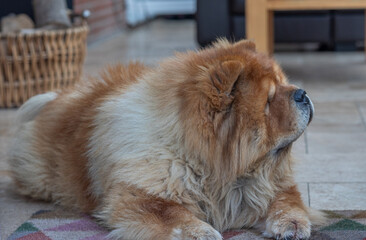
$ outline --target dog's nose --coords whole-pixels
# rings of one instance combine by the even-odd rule
[[[301,103],[306,102],[307,96],[306,98],[306,93],[305,91],[301,89],[297,89],[294,94],[294,100],[297,102]]]

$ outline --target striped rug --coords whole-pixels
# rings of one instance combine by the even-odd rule
[[[87,215],[58,209],[50,211],[42,210],[33,214],[30,219],[23,223],[7,240],[97,240],[101,240],[106,238],[108,231],[97,224],[96,221]],[[314,240],[366,240],[366,211],[327,211],[329,219],[328,224],[320,228],[314,229],[311,239]],[[253,231],[244,230],[238,231],[230,231],[223,234],[225,240],[260,240],[265,239]]]

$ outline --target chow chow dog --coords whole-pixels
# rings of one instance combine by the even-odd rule
[[[72,89],[35,96],[26,102],[19,110],[18,123],[19,127],[10,156],[13,177],[19,193],[38,199],[48,200],[67,207],[75,208],[93,215],[111,231],[109,237],[116,239],[222,239],[221,232],[229,229],[256,228],[267,237],[281,239],[307,239],[311,233],[311,225],[321,220],[322,216],[304,205],[293,178],[293,159],[290,152],[292,144],[304,131],[313,117],[313,106],[306,92],[289,83],[278,64],[269,57],[256,52],[254,43],[244,40],[234,43],[221,39],[206,49],[177,54],[153,69],[138,63],[110,67],[98,78],[81,84]]]

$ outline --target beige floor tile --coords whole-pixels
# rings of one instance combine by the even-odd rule
[[[313,120],[309,126],[308,130],[318,132],[328,132],[332,133],[337,132],[359,132],[366,131],[360,113],[356,104],[352,102],[320,102],[314,104],[315,112]]]
[[[307,153],[306,147],[307,149],[305,138],[305,133],[293,143],[292,152],[295,157],[300,156]]]
[[[164,58],[173,56],[176,51],[196,50],[198,46],[194,40],[194,31],[186,31],[194,28],[194,22],[189,20],[185,21],[180,21],[178,29],[175,21],[166,21],[158,20],[133,30],[126,30],[124,33],[118,34],[109,39],[89,47],[85,65],[85,73],[94,76],[98,74],[105,64],[123,63],[127,63],[131,61],[139,61],[149,65],[155,65]]]
[[[295,166],[295,178],[297,182],[326,183],[335,182],[333,183],[362,182],[366,182],[366,154],[356,153],[350,153],[348,154],[306,154],[298,157]]]
[[[4,171],[9,169],[7,162],[7,158],[9,149],[9,147],[11,143],[12,138],[10,136],[8,137],[3,137],[1,134],[0,136],[0,171]]]
[[[309,184],[310,200],[310,206],[316,209],[331,210],[362,210],[366,209],[366,182],[361,182],[357,183],[313,183]]]
[[[322,102],[333,103],[357,101],[366,101],[366,72],[364,56],[361,52],[355,53],[276,53],[275,56],[278,59],[291,81],[299,81],[303,83],[302,86],[307,92],[311,98],[315,103]]]
[[[298,184],[298,189],[301,194],[302,201],[303,201],[306,206],[309,206],[310,202],[309,204],[308,184],[306,183],[298,183],[297,186]]]
[[[15,118],[17,109],[1,109],[0,117],[0,121],[6,120],[13,119]]]
[[[366,101],[364,102],[358,102],[357,105],[359,111],[361,115],[362,121],[364,125],[365,130],[366,128]]]
[[[13,124],[15,119],[16,111],[15,109],[0,109],[0,136],[6,136],[11,135],[13,130],[14,126]]]
[[[316,53],[312,52],[304,53],[299,53],[295,52],[293,53],[275,53],[275,57],[283,67],[285,72],[290,79],[300,80],[304,82],[304,87],[313,86],[320,86],[326,84],[330,90],[335,84],[347,85],[350,89],[353,86],[348,83],[358,82],[357,81],[365,82],[366,68],[364,67],[365,63],[365,59],[362,52],[338,53]]]
[[[347,80],[345,79],[343,83],[339,83],[326,81],[322,82],[321,78],[316,82],[313,83],[309,82],[304,82],[305,89],[311,98],[314,103],[316,104],[320,102],[333,103],[356,101],[366,101],[366,78],[360,80],[359,79],[353,80]]]
[[[326,154],[349,153],[359,153],[366,154],[366,131],[363,130],[359,132],[343,133],[324,133],[317,131],[312,131],[308,130],[307,135],[308,149],[310,154]]]

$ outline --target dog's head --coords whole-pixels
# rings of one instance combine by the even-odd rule
[[[220,40],[211,47],[200,51],[178,56],[186,65],[179,74],[185,75],[185,80],[181,82],[179,89],[180,109],[179,113],[183,129],[185,151],[207,163],[219,173],[226,177],[237,177],[246,173],[260,162],[273,161],[269,164],[274,164],[290,152],[292,143],[302,134],[312,118],[314,110],[313,106],[305,91],[293,85],[289,84],[286,77],[277,63],[269,57],[256,52],[254,43],[247,41],[242,41],[232,44],[225,40]]]

